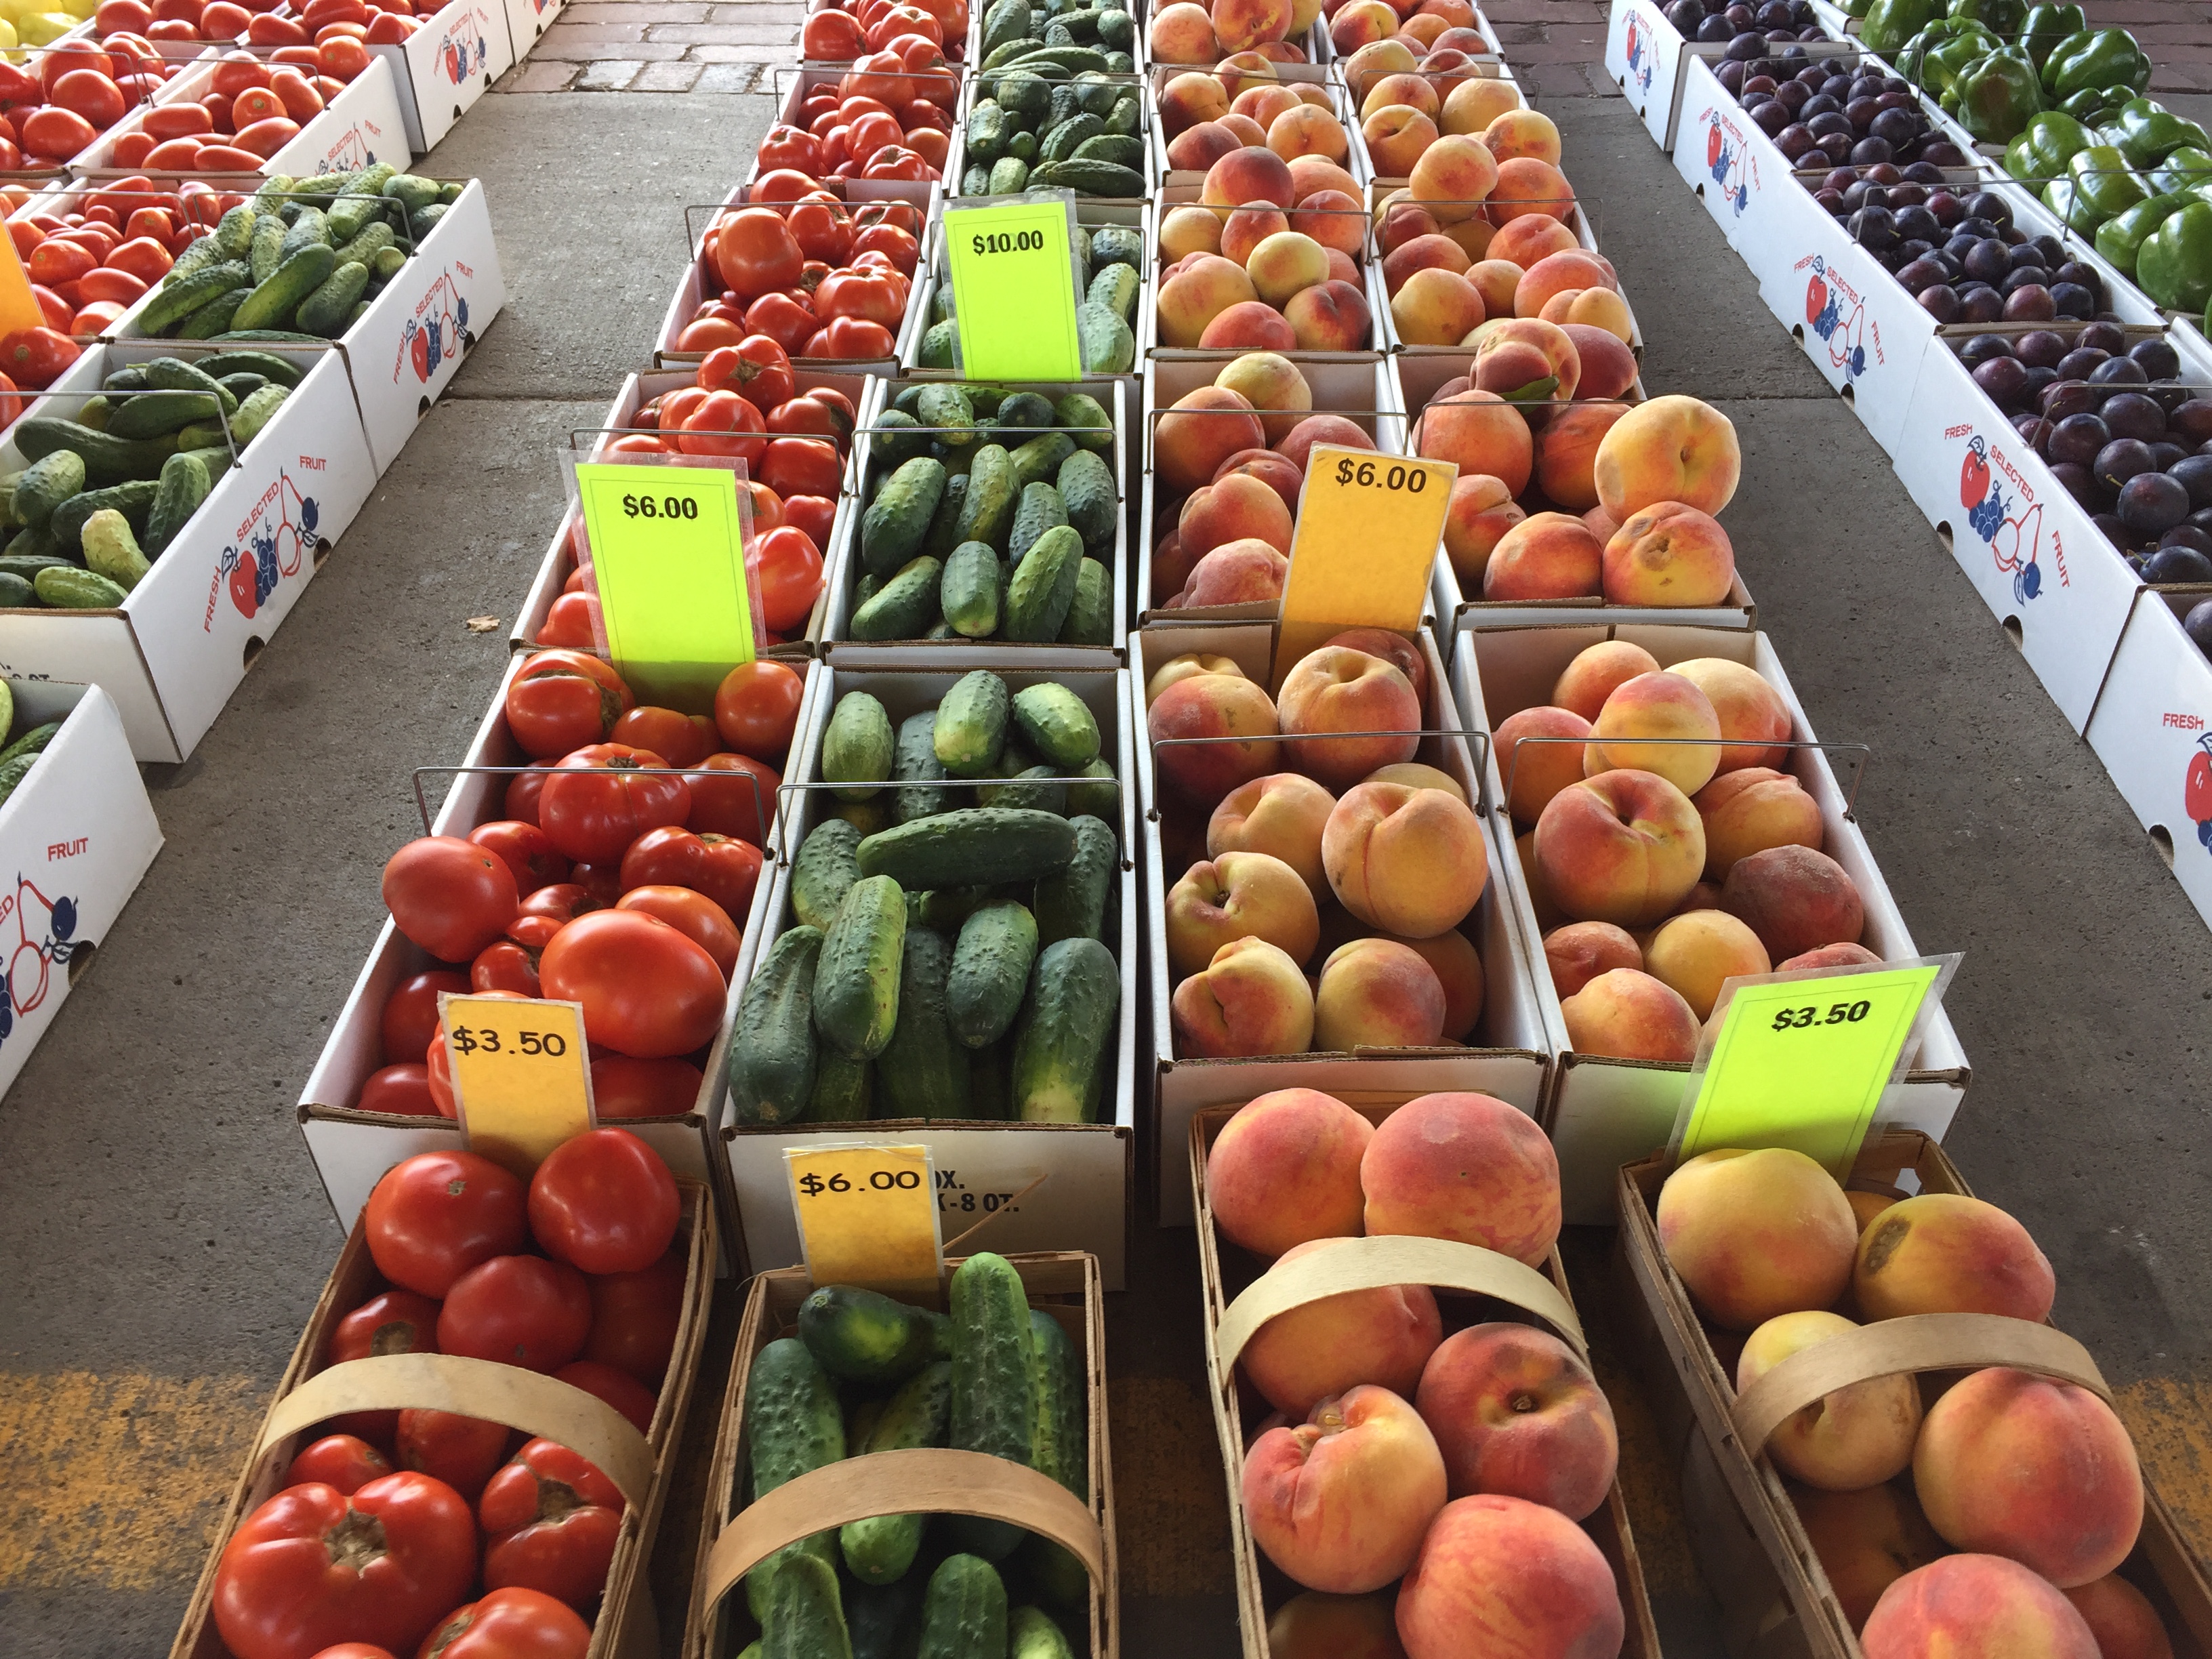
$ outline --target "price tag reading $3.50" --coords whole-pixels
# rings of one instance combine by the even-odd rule
[[[890,1292],[899,1291],[934,1293],[943,1259],[930,1152],[926,1146],[853,1143],[824,1146],[817,1143],[784,1150],[805,1265],[815,1285],[852,1284]]]
[[[593,1109],[581,1006],[579,1002],[495,998],[445,994],[439,998],[446,1048],[459,1119],[471,1149],[527,1179],[544,1157],[562,1143],[593,1127]]]

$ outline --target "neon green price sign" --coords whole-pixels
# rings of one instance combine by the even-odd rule
[[[710,706],[714,691],[731,667],[753,659],[756,653],[736,474],[727,468],[579,462],[574,468],[611,659],[643,702],[698,712]]]
[[[962,355],[961,373],[970,378],[1012,380],[1070,380],[1081,378],[1082,359],[1077,325],[1069,202],[1066,198],[1024,199],[987,207],[945,211],[944,244]]]

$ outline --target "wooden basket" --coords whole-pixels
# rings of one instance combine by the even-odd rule
[[[1644,1378],[1669,1454],[1680,1452],[1692,1550],[1723,1607],[1723,1641],[1733,1659],[1865,1659],[1779,1474],[1761,1450],[1769,1434],[1798,1408],[1851,1382],[1902,1371],[2005,1364],[2057,1377],[2111,1395],[2087,1352],[2051,1327],[1981,1315],[1917,1316],[1875,1322],[1784,1361],[1741,1396],[1660,1245],[1653,1209],[1669,1169],[1662,1153],[1620,1170],[1615,1272],[1624,1335]],[[2151,1599],[2182,1659],[2212,1656],[2212,1586],[2146,1475],[2142,1535],[2120,1572]],[[1911,1170],[1922,1192],[1972,1194],[1938,1143],[1915,1131],[1869,1135],[1847,1185],[1901,1197],[1897,1177]]]
[[[1119,1595],[1104,1361],[1103,1308],[1097,1261],[1085,1252],[1040,1252],[1006,1256],[1024,1285],[1031,1308],[1057,1319],[1073,1341],[1084,1368],[1091,1498],[1087,1505],[1047,1476],[1003,1459],[970,1452],[936,1449],[878,1453],[848,1457],[786,1483],[750,1505],[742,1503],[749,1455],[744,1406],[751,1364],[770,1340],[793,1334],[799,1308],[815,1287],[804,1268],[769,1270],[752,1280],[738,1337],[713,1453],[681,1659],[726,1659],[744,1645],[727,1627],[725,1609],[745,1571],[787,1543],[852,1520],[897,1513],[961,1513],[1012,1522],[1060,1542],[1091,1571],[1090,1659],[1119,1659]]]
[[[1267,1317],[1349,1290],[1416,1282],[1486,1297],[1550,1326],[1580,1352],[1585,1345],[1562,1264],[1555,1249],[1540,1272],[1493,1252],[1447,1240],[1405,1237],[1368,1238],[1267,1271],[1249,1254],[1220,1239],[1206,1183],[1210,1147],[1240,1107],[1201,1108],[1192,1119],[1190,1157],[1204,1296],[1203,1332],[1212,1403],[1227,1484],[1233,1567],[1244,1659],[1267,1659],[1268,1613],[1298,1588],[1262,1558],[1251,1536],[1240,1495],[1247,1394],[1236,1375],[1235,1360],[1245,1340]],[[1659,1659],[1660,1647],[1625,1501],[1616,1479],[1603,1505],[1581,1522],[1613,1570],[1624,1613],[1623,1659]],[[1337,1096],[1371,1122],[1379,1123],[1415,1094]],[[1240,1293],[1229,1295],[1231,1276]]]
[[[338,1322],[385,1286],[368,1249],[364,1219],[357,1218],[286,1371],[232,1496],[171,1652],[171,1659],[229,1659],[212,1616],[213,1581],[223,1547],[240,1523],[273,1494],[307,1431],[341,1413],[431,1407],[498,1422],[561,1443],[586,1457],[621,1489],[628,1501],[586,1659],[658,1659],[659,1638],[647,1572],[707,1328],[718,1249],[713,1202],[702,1182],[678,1177],[682,1211],[675,1246],[686,1262],[685,1289],[674,1346],[647,1436],[599,1399],[545,1375],[498,1363],[440,1354],[390,1355],[326,1365],[324,1357]]]

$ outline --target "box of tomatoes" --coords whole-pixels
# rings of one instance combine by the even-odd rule
[[[228,174],[308,177],[321,172],[386,161],[403,170],[411,158],[391,66],[374,61],[302,121],[280,112],[239,129],[236,112],[210,126],[184,112],[270,85],[275,70],[255,54],[240,48],[221,58],[210,54],[174,74],[148,104],[117,123],[70,161],[70,171],[82,178],[122,177],[149,166]],[[167,144],[195,142],[216,154],[205,158],[161,153]]]
[[[461,1148],[404,1158],[379,1177],[278,1386],[172,1649],[172,1659],[272,1659],[356,1642],[402,1655],[464,1644],[603,1659],[659,1651],[647,1571],[708,1323],[717,1238],[713,1202],[696,1182],[678,1179],[638,1137],[609,1127],[573,1137],[534,1167],[512,1170]],[[319,1565],[303,1583],[297,1566],[303,1553]]]

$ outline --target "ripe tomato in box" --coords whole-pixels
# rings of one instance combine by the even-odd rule
[[[486,1539],[483,1578],[488,1589],[516,1586],[534,1589],[581,1608],[602,1592],[617,1539],[625,1500],[610,1480],[580,1455],[549,1439],[533,1439],[490,1479],[479,1500],[477,1515]]]
[[[788,633],[804,625],[823,588],[823,559],[812,538],[797,527],[787,525],[757,538],[745,560],[759,586],[763,624],[775,632]]]
[[[649,1433],[657,1403],[657,1396],[626,1373],[611,1366],[579,1359],[555,1373],[556,1378],[598,1398],[620,1413],[641,1433]]]
[[[714,716],[725,743],[742,754],[781,763],[787,753],[793,737],[804,688],[800,676],[786,664],[759,660],[735,666],[717,688]]]
[[[847,316],[830,319],[807,343],[801,353],[805,358],[856,361],[887,358],[895,356],[895,338],[890,329],[872,321]]]
[[[377,1270],[392,1285],[431,1297],[442,1297],[465,1273],[489,1259],[520,1250],[527,1243],[526,1202],[524,1185],[505,1169],[472,1152],[453,1151],[417,1154],[387,1170],[373,1189],[364,1212],[365,1237]]]
[[[48,104],[27,117],[21,124],[20,143],[28,156],[58,161],[69,160],[90,146],[100,135],[91,124],[75,111]]]
[[[586,1359],[617,1366],[650,1387],[659,1388],[672,1355],[682,1314],[686,1268],[680,1255],[672,1252],[641,1272],[590,1276],[589,1285],[593,1310],[592,1329],[584,1354]]]
[[[397,927],[404,936],[441,960],[455,963],[468,961],[501,933],[517,912],[520,898],[514,873],[501,855],[457,836],[423,836],[406,843],[388,859],[382,878],[382,896]]]
[[[704,1078],[700,1068],[680,1058],[641,1059],[609,1053],[594,1058],[591,1062],[594,1108],[599,1121],[683,1115],[693,1110]],[[599,1279],[593,1278],[594,1303],[597,1308]],[[595,1313],[594,1343],[598,1340],[598,1316]]]
[[[642,1272],[668,1253],[680,1220],[681,1201],[672,1175],[659,1153],[627,1130],[605,1127],[574,1136],[542,1160],[529,1185],[528,1212],[533,1236],[550,1255],[581,1273],[608,1273]]]
[[[471,965],[471,988],[475,993],[506,992],[522,998],[535,999],[541,995],[541,984],[537,965],[537,953],[512,940],[502,939],[487,946]],[[424,1085],[428,1091],[427,1067]]]
[[[818,550],[828,546],[832,538],[836,505],[834,499],[825,496],[801,495],[787,497],[784,502],[784,517],[788,526],[804,532],[813,546]]]
[[[786,436],[771,439],[759,464],[762,479],[781,495],[834,495],[839,486],[843,464],[835,445],[823,438]]]
[[[676,440],[678,450],[686,454],[727,456],[742,459],[750,467],[758,467],[768,447],[765,422],[758,410],[750,401],[735,392],[726,389],[711,392],[684,421]]]
[[[684,933],[711,957],[726,981],[733,974],[741,945],[740,928],[723,905],[690,887],[671,884],[646,884],[627,889],[615,908],[620,910],[634,910],[654,916]],[[732,842],[728,844],[753,851],[746,843]]]
[[[687,1055],[708,1045],[720,1025],[726,982],[713,957],[679,930],[640,911],[609,910],[580,916],[555,936],[541,958],[541,978],[549,998],[582,1002],[586,1030],[592,1042],[641,1059]]]
[[[708,718],[641,704],[626,712],[617,722],[609,739],[611,744],[625,744],[660,756],[668,765],[679,768],[696,765],[719,746],[719,735]]]
[[[805,258],[781,213],[769,208],[746,208],[722,218],[716,230],[714,263],[726,288],[749,299],[787,288],[798,280]]]
[[[533,1255],[496,1255],[470,1269],[453,1284],[441,1308],[438,1336],[441,1352],[496,1361],[550,1374],[580,1355],[589,1332],[590,1299],[582,1274],[571,1266]]]
[[[735,347],[717,349],[701,362],[696,381],[699,389],[710,392],[729,388],[739,393],[757,409],[765,410],[790,398],[793,392],[793,377],[788,356],[782,345],[763,334],[744,337]]]
[[[110,75],[92,68],[76,68],[58,76],[52,85],[52,101],[57,106],[75,112],[96,129],[103,131],[122,118],[127,108],[123,92]]]
[[[395,1437],[395,1455],[402,1467],[443,1482],[471,1504],[504,1460],[511,1432],[506,1425],[428,1407],[401,1410]]]
[[[615,863],[638,836],[656,827],[683,824],[690,811],[690,789],[684,779],[668,771],[665,758],[652,751],[612,742],[587,745],[563,757],[544,784],[538,804],[539,823],[556,848],[571,859],[598,864]]]
[[[431,1632],[425,1651],[435,1659],[511,1659],[526,1653],[532,1659],[583,1659],[590,1644],[591,1629],[574,1611],[556,1599],[526,1588],[512,1587],[492,1590],[479,1601],[458,1607]]]
[[[387,1290],[376,1294],[343,1317],[333,1330],[324,1361],[327,1365],[385,1354],[436,1352],[435,1328],[439,1304],[427,1297],[408,1290]],[[398,1418],[397,1410],[343,1414],[323,1425],[328,1432],[356,1435],[388,1453],[393,1445]]]
[[[489,822],[469,832],[468,841],[500,856],[507,865],[514,877],[519,895],[526,896],[545,887],[566,881],[570,862],[557,852],[542,829],[534,824],[504,819]]]
[[[781,526],[784,517],[782,499],[775,491],[759,480],[749,478],[741,483],[741,493],[749,499],[751,528],[757,535]]]
[[[505,712],[510,732],[524,752],[534,759],[552,758],[605,738],[616,719],[635,704],[632,693],[611,665],[584,652],[556,650],[533,656],[510,684],[505,701]],[[509,817],[525,817],[510,810]]]
[[[410,975],[390,994],[380,1013],[380,1030],[384,1056],[387,1062],[419,1060],[436,1028],[439,1018],[437,997],[441,994],[462,994],[468,989],[465,975],[450,969],[438,969]]]
[[[812,137],[801,128],[780,123],[771,127],[759,146],[756,159],[757,169],[764,172],[787,168],[808,174],[814,174],[818,166],[818,149]]]
[[[702,763],[708,775],[692,778],[693,809],[687,827],[702,837],[709,834],[725,836],[760,847],[764,845],[764,822],[772,817],[781,776],[775,768],[750,756],[727,752],[711,756]]]
[[[619,881],[624,892],[647,885],[675,884],[712,898],[731,919],[742,919],[750,908],[763,860],[760,848],[751,842],[708,831],[703,835],[677,826],[660,826],[645,832],[622,854]]]
[[[373,1073],[363,1083],[356,1109],[396,1115],[433,1117],[440,1115],[428,1085],[426,1064],[420,1060],[391,1063]]]

